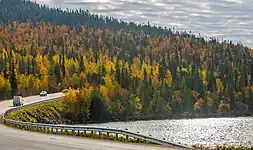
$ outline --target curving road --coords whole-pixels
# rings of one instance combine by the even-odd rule
[[[112,141],[100,140],[96,140],[84,138],[67,136],[53,135],[44,134],[42,133],[32,132],[11,128],[4,125],[0,125],[0,149],[3,150],[144,150],[142,149],[149,150],[164,150],[168,149],[170,150],[174,150],[180,149],[172,147],[170,148],[159,146],[153,146],[141,144],[131,144]],[[43,101],[50,98],[54,98],[59,97],[64,95],[61,93],[55,93],[50,95],[49,93],[47,97],[33,96],[24,98],[24,105],[40,101]],[[0,113],[2,113],[8,109],[12,108],[12,100],[8,100],[0,102]]]

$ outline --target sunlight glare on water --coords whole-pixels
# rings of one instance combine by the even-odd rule
[[[139,132],[142,134],[146,135],[150,134],[155,137],[161,139],[165,138],[167,141],[189,145],[193,145],[214,146],[218,145],[231,146],[253,146],[253,118],[211,118],[207,119],[194,119],[172,120],[159,120],[145,121],[123,122],[115,122],[99,124],[93,124],[92,126],[108,127],[113,128],[123,129],[127,129],[133,132]]]

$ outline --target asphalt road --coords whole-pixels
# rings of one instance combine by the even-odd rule
[[[102,140],[96,140],[84,138],[67,136],[56,135],[52,135],[22,130],[11,128],[4,125],[0,125],[0,150],[163,150],[170,149],[168,150],[180,149],[172,147],[170,148],[159,146],[148,145],[140,144],[133,144]],[[24,98],[24,105],[36,102],[45,100],[49,98],[58,97],[64,94],[61,93],[57,93],[53,94],[49,94],[47,97],[33,96]],[[0,102],[0,113],[2,113],[8,109],[12,108],[12,100],[8,100]]]

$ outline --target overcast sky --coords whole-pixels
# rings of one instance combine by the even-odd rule
[[[250,47],[253,47],[253,0],[37,0],[38,3],[47,4],[52,7],[60,7],[64,9],[66,8],[77,9],[81,8],[87,10],[87,8],[90,12],[114,17],[128,21],[141,22],[164,26],[168,27],[173,27],[177,30],[191,31],[196,34],[200,33],[202,36],[213,37],[217,37],[221,39],[228,39],[236,42],[240,41],[244,44]]]

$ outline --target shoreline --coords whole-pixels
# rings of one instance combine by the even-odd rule
[[[211,116],[207,116],[191,117],[186,117],[182,116],[180,117],[181,116],[173,117],[175,116],[171,117],[157,118],[146,119],[148,118],[142,119],[136,119],[122,120],[118,120],[114,121],[116,120],[104,121],[90,121],[83,123],[84,125],[87,124],[101,124],[105,123],[122,122],[131,122],[144,121],[148,121],[165,120],[186,120],[203,119],[210,119],[214,118],[212,119],[227,118],[250,118],[252,117],[253,119],[253,114],[251,115],[239,115],[223,116],[219,116],[215,115]],[[75,123],[70,123],[72,124],[68,124],[71,125],[75,125]]]
[[[28,118],[20,118],[19,119],[18,114],[15,114],[16,111],[16,113],[21,110],[19,110],[15,111],[10,114],[14,114],[13,113],[16,115],[14,116],[7,116],[14,120],[25,121],[30,121],[27,119],[33,118],[36,120],[32,120],[36,122],[43,121],[39,123],[60,124],[74,125],[77,124],[97,124],[115,122],[126,122],[143,121],[162,120],[174,120],[195,119],[200,119],[221,118],[244,118],[253,117],[253,114],[245,113],[234,112],[230,113],[231,112],[225,112],[218,114],[211,113],[208,115],[199,114],[193,113],[187,113],[187,112],[180,114],[171,114],[168,116],[149,116],[143,117],[143,116],[135,118],[119,119],[112,119],[101,121],[88,120],[84,122],[74,122],[68,119],[64,118],[65,117],[61,115],[66,112],[63,111],[63,106],[62,99],[58,99],[58,100],[52,102],[48,102],[41,104],[35,104],[35,105],[20,109],[23,111],[28,112],[24,115],[28,116]],[[54,120],[53,122],[44,122],[47,121],[42,119],[44,119],[43,117],[50,119],[48,115],[48,114],[52,113],[53,111],[54,113],[50,115],[57,116]],[[31,114],[30,110],[31,111],[36,114],[41,114],[37,115]],[[40,108],[41,105],[44,108],[43,111]],[[41,115],[42,113],[43,115],[42,117]]]

